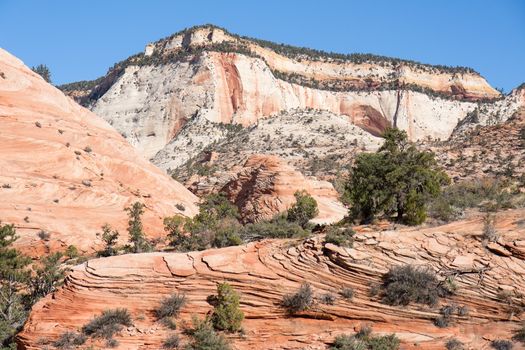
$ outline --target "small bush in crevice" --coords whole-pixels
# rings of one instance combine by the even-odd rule
[[[306,310],[312,306],[313,302],[313,292],[310,284],[304,282],[295,294],[284,295],[282,302],[282,306],[286,308],[289,313],[292,314],[302,311]]]
[[[451,318],[453,314],[457,309],[454,305],[445,305],[441,308],[440,312],[441,316],[440,316],[434,320],[434,323],[437,327],[442,328],[448,327],[451,321]]]
[[[491,343],[491,347],[497,350],[511,350],[513,347],[513,345],[511,341],[505,340],[493,340]]]
[[[62,333],[60,337],[53,343],[53,346],[60,349],[69,349],[75,346],[81,345],[85,343],[86,339],[86,336],[82,334],[79,334],[75,332],[65,331],[67,332]]]
[[[341,247],[353,247],[353,238],[356,232],[351,228],[347,227],[343,228],[335,227],[329,227],[326,234],[325,239],[325,243],[329,243],[334,244]]]
[[[389,305],[401,305],[406,306],[412,302],[432,306],[436,305],[438,298],[452,294],[451,288],[446,285],[439,282],[435,273],[428,268],[424,267],[417,267],[410,265],[392,267],[383,277],[383,282],[381,286],[383,297],[383,302]]]
[[[514,340],[519,341],[525,344],[525,322],[524,322],[521,327],[521,328],[517,330],[513,338]]]
[[[230,350],[231,348],[226,339],[221,335],[216,333],[209,319],[200,320],[194,317],[192,320],[192,327],[185,330],[186,334],[191,337],[191,342],[186,345],[185,350]]]
[[[454,338],[452,338],[446,342],[445,346],[447,350],[464,350],[464,348],[463,343],[458,340]]]
[[[181,309],[185,304],[186,300],[185,296],[177,293],[175,293],[169,297],[165,298],[161,301],[160,305],[155,311],[156,316],[159,320],[161,319],[178,316]]]
[[[458,307],[458,315],[461,316],[468,316],[469,314],[469,308],[467,306],[463,305],[463,306]]]
[[[354,296],[354,290],[351,288],[345,287],[344,289],[343,287],[339,293],[343,298],[347,300],[351,300]]]
[[[180,339],[178,335],[174,334],[173,334],[163,341],[162,347],[165,349],[178,349],[180,344]]]
[[[120,308],[103,311],[101,315],[95,318],[87,324],[82,327],[82,331],[85,335],[92,336],[96,338],[101,338],[110,339],[125,326],[132,326],[132,319],[127,309]]]
[[[327,294],[324,294],[319,297],[319,301],[323,304],[329,305],[333,305],[334,304],[336,299],[335,295],[334,295],[330,293],[325,293]]]

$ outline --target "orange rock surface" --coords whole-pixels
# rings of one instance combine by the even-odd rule
[[[317,200],[319,215],[311,221],[318,223],[331,223],[339,221],[344,218],[348,211],[338,199],[338,194],[330,183],[326,181],[319,181],[306,177],[292,167],[287,164],[279,156],[254,154],[246,162],[243,169],[228,183],[224,187],[222,191],[226,193],[232,202],[237,205],[244,220],[251,222],[269,219],[279,213],[286,211],[296,201],[294,195],[296,191],[304,190]]]
[[[172,332],[155,320],[154,313],[162,298],[175,292],[184,293],[188,300],[178,320],[177,334],[181,332],[181,325],[195,315],[203,316],[213,308],[206,301],[206,297],[215,293],[217,283],[228,281],[241,294],[241,308],[245,314],[243,325],[245,336],[229,336],[236,349],[324,349],[339,333],[351,334],[362,325],[370,325],[376,334],[396,333],[402,342],[402,349],[417,349],[442,350],[447,340],[455,337],[466,345],[465,349],[490,349],[490,341],[494,339],[510,339],[523,316],[525,281],[525,229],[521,223],[525,210],[500,212],[496,221],[500,248],[509,247],[510,255],[484,248],[481,238],[482,216],[442,226],[429,228],[376,231],[368,227],[360,227],[353,248],[340,248],[330,244],[322,244],[322,235],[303,241],[264,241],[241,246],[187,253],[152,253],[121,256],[92,260],[73,268],[62,288],[36,304],[18,340],[20,350],[40,349],[66,331],[76,331],[106,308],[127,307],[134,318],[134,325],[125,329],[116,337],[120,344],[118,349],[159,349],[163,340]],[[453,315],[450,327],[438,328],[432,322],[439,314],[440,307],[431,307],[411,304],[407,307],[394,307],[383,304],[378,296],[370,296],[370,286],[378,283],[390,266],[406,263],[431,266],[441,280],[452,275],[457,286],[456,295],[441,300],[441,304],[452,304],[468,307],[469,313],[463,316]],[[293,293],[305,281],[310,282],[317,297],[325,293],[337,294],[344,287],[354,288],[353,300],[345,300],[338,295],[334,305],[325,305],[317,301],[311,309],[293,317],[287,315],[280,305],[283,295]],[[499,296],[503,290],[512,297],[504,299]],[[514,349],[525,349],[523,345],[516,343]]]
[[[102,242],[96,234],[104,223],[109,223],[120,230],[124,240],[127,218],[123,209],[137,200],[146,205],[144,220],[146,230],[151,238],[163,233],[162,218],[180,211],[174,205],[181,204],[185,209],[182,213],[186,215],[195,215],[197,197],[140,156],[128,142],[100,118],[78,105],[25,66],[22,62],[0,48],[0,139],[0,220],[6,223],[14,223],[21,238],[15,243],[28,254],[36,256],[49,251],[62,250],[69,245],[73,245],[87,252]],[[50,234],[50,239],[43,241],[38,235],[41,229]]]

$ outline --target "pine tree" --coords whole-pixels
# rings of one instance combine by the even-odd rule
[[[214,310],[211,319],[213,325],[215,329],[231,332],[236,332],[241,330],[241,324],[244,318],[244,313],[239,309],[240,298],[237,292],[227,283],[222,283],[218,285],[217,290],[218,295],[212,299],[212,304],[214,304]]]
[[[24,307],[23,300],[20,290],[24,289],[30,275],[27,268],[31,260],[10,246],[18,238],[14,225],[2,225],[0,221],[0,280],[1,284],[0,291],[0,345],[4,345],[11,346],[12,339],[17,330],[22,326],[27,313]]]
[[[109,224],[105,224],[102,228],[102,239],[105,244],[104,250],[98,252],[98,255],[105,257],[112,256],[117,254],[116,245],[118,240],[119,234],[118,230],[113,230]]]
[[[39,64],[38,66],[35,66],[31,68],[34,72],[40,75],[46,82],[51,83],[51,74],[50,70],[47,66],[43,64]]]
[[[128,230],[129,238],[131,245],[130,250],[134,253],[138,253],[151,250],[151,247],[147,241],[145,235],[141,218],[144,213],[144,204],[139,202],[135,202],[132,206],[124,209],[128,212]]]

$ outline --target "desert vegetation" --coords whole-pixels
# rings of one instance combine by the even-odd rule
[[[232,333],[241,331],[242,327],[242,322],[244,318],[244,313],[241,311],[239,306],[240,302],[240,295],[227,283],[220,283],[217,287],[217,295],[208,297],[208,302],[214,306],[214,309],[210,319],[213,326],[216,330],[224,331]]]
[[[230,350],[231,347],[225,337],[215,331],[211,322],[209,319],[199,319],[195,316],[192,321],[192,326],[185,329],[185,334],[190,337],[190,342],[185,346],[185,350],[207,350],[211,349],[218,350]]]
[[[288,313],[293,314],[303,311],[308,310],[312,305],[314,301],[314,297],[312,288],[309,283],[303,283],[296,293],[292,294],[288,294],[283,297],[281,305],[286,309]]]
[[[31,259],[11,246],[18,238],[14,225],[0,223],[0,344],[2,348],[9,349],[15,347],[14,336],[21,328],[24,323],[28,313],[34,303],[47,294],[55,290],[61,283],[64,277],[64,270],[61,265],[62,254],[58,253],[43,257],[41,263],[34,264],[31,270]]]
[[[31,67],[32,70],[36,73],[40,75],[46,82],[51,83],[51,74],[50,70],[48,66],[43,64],[39,64],[39,65]]]
[[[201,203],[199,213],[193,218],[177,215],[163,219],[170,245],[180,251],[202,250],[213,247],[222,247],[238,245],[244,242],[265,238],[294,238],[307,237],[311,232],[309,221],[317,215],[318,211],[316,200],[304,191],[295,192],[296,201],[286,213],[278,215],[270,220],[265,220],[255,223],[242,224],[238,210],[223,194],[213,194],[205,197]]]
[[[116,309],[109,309],[104,311],[98,316],[93,319],[82,327],[82,333],[87,336],[94,338],[101,338],[106,340],[106,346],[111,347],[115,347],[119,344],[113,337],[122,330],[124,326],[132,326],[133,324],[131,316],[128,310],[124,308],[118,308]]]
[[[341,335],[336,337],[330,350],[395,350],[399,349],[400,344],[400,340],[393,334],[382,336],[373,336],[371,329],[367,327],[364,327],[354,335]]]
[[[449,182],[448,176],[439,168],[432,153],[418,150],[415,145],[408,141],[406,132],[396,129],[388,129],[383,135],[385,139],[383,146],[375,153],[362,153],[358,155],[350,172],[350,178],[347,184],[346,198],[351,205],[350,216],[363,222],[370,222],[379,215],[389,218],[395,216],[396,221],[412,225],[422,224],[427,216],[427,207],[431,199],[439,196],[442,187]]]
[[[381,297],[383,302],[390,305],[398,305],[405,306],[414,303],[424,304],[435,307],[440,297],[448,296],[452,294],[455,290],[450,280],[445,283],[439,281],[435,273],[427,267],[420,267],[409,265],[393,266],[383,277],[382,286],[381,284],[382,293]]]

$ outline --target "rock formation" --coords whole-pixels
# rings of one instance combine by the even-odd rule
[[[82,251],[90,251],[102,242],[96,234],[105,222],[120,230],[122,238],[126,238],[126,214],[122,209],[137,200],[146,205],[144,221],[147,233],[153,238],[163,233],[162,218],[178,212],[190,216],[195,214],[197,198],[180,184],[171,179],[137,153],[133,147],[103,120],[65,96],[7,52],[0,49],[0,217],[4,223],[15,223],[21,238],[15,243],[33,257],[49,251],[63,250],[69,245],[74,245]],[[40,230],[47,233],[39,235]]]
[[[342,220],[348,211],[338,200],[338,194],[329,182],[305,178],[302,174],[286,164],[279,157],[264,155],[254,155],[249,158],[240,172],[222,188],[221,192],[225,193],[233,203],[237,205],[243,219],[248,222],[253,222],[271,218],[278,214],[287,210],[295,201],[294,192],[304,190],[309,193],[317,202],[320,214],[311,222],[325,224],[329,224]]]
[[[203,316],[212,308],[206,301],[206,297],[215,293],[216,283],[228,281],[241,295],[241,307],[246,317],[243,323],[244,336],[228,336],[237,349],[324,349],[339,334],[351,334],[364,325],[370,325],[376,334],[396,333],[402,341],[402,349],[443,350],[445,342],[453,337],[466,344],[466,349],[489,349],[491,339],[510,339],[523,316],[525,281],[525,229],[522,222],[525,210],[500,212],[495,223],[500,239],[484,247],[481,237],[482,219],[478,217],[438,227],[379,231],[366,227],[358,228],[353,248],[342,248],[322,243],[322,235],[304,241],[268,240],[235,247],[187,253],[152,253],[121,256],[92,260],[73,268],[62,288],[36,304],[18,340],[20,350],[40,349],[66,331],[76,331],[106,308],[125,307],[130,311],[135,323],[117,336],[121,349],[159,349],[163,340],[172,332],[155,319],[154,312],[162,298],[176,292],[186,294],[187,302],[178,321],[177,333],[182,332],[182,325],[193,315]],[[431,307],[412,304],[406,307],[388,306],[382,303],[379,296],[370,296],[371,286],[380,283],[381,277],[391,266],[401,264],[429,265],[441,279],[453,278],[458,290],[454,296],[440,300],[439,306]],[[312,309],[290,317],[280,305],[283,295],[294,293],[304,281],[311,283],[317,298],[327,292],[337,297],[333,305],[322,304],[318,298]],[[452,316],[452,321],[448,328],[438,328],[432,323],[439,315],[440,306],[446,304],[466,307],[467,313]],[[342,288],[354,288],[354,299],[347,300],[338,295]],[[525,349],[522,345],[516,344],[514,349]]]
[[[371,135],[378,136],[386,126],[396,126],[407,131],[412,141],[429,137],[446,139],[458,123],[482,101],[492,101],[501,97],[480,75],[470,69],[426,65],[410,61],[370,55],[337,55],[240,37],[213,26],[205,26],[190,29],[148,45],[145,51],[117,64],[106,76],[95,81],[70,84],[61,88],[104,118],[120,132],[144,155],[166,170],[178,168],[208,146],[225,138],[224,131],[219,126],[237,124],[247,127],[294,109],[312,109],[323,110],[344,118],[347,124],[357,126]],[[193,129],[205,126],[209,129],[209,122],[216,124],[208,137],[200,137],[196,144],[190,144]],[[191,146],[181,158],[178,153],[178,144]]]

